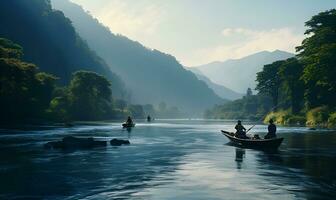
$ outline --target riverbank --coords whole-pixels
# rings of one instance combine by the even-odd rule
[[[274,120],[276,124],[287,125],[296,125],[312,127],[334,128],[336,127],[336,114],[335,110],[325,106],[321,106],[307,111],[308,112],[303,112],[295,114],[294,114],[289,110],[279,110],[275,112],[272,112],[268,113],[264,119],[264,123],[268,123],[269,120],[272,119]]]

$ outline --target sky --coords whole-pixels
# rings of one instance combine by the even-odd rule
[[[224,61],[228,59],[237,59],[264,50],[273,51],[277,49],[295,53],[295,46],[299,45],[304,38],[304,23],[314,15],[329,9],[336,8],[336,0],[211,0],[93,0],[70,0],[80,5],[106,26],[114,33],[118,33],[140,42],[145,46],[152,49],[156,49],[174,56],[185,66],[195,66],[209,63],[215,61]]]

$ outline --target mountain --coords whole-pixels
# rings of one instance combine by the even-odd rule
[[[269,64],[275,61],[280,60],[286,59],[294,56],[295,55],[284,51],[277,50],[272,52],[264,51],[244,57],[240,59],[233,59],[222,62],[214,62],[200,66],[196,66],[196,69],[200,71],[212,81],[218,84],[223,85],[231,89],[240,93],[245,93],[248,87],[254,89],[256,85],[255,78],[256,80],[256,73],[262,70],[262,69],[265,64]]]
[[[238,93],[226,87],[215,83],[210,80],[209,78],[202,74],[202,72],[196,68],[187,68],[191,71],[196,75],[198,79],[203,81],[219,96],[223,98],[225,98],[229,100],[235,100],[240,98],[244,95],[239,93]]]
[[[63,11],[67,17],[71,19],[80,36],[85,39],[91,48],[108,63],[112,70],[118,74],[125,81],[126,85],[131,91],[131,102],[136,103],[145,104],[149,103],[157,105],[163,102],[170,106],[175,106],[184,111],[191,113],[195,112],[199,114],[207,108],[224,101],[220,97],[213,92],[204,82],[199,80],[193,73],[186,69],[172,56],[161,52],[157,50],[153,50],[145,47],[139,43],[131,40],[123,36],[114,34],[97,20],[88,13],[84,11],[82,7],[67,0],[52,0],[53,8]]]
[[[9,1],[0,1],[0,37],[7,38],[22,46],[25,52],[23,58],[25,61],[37,64],[41,71],[47,72],[57,76],[61,84],[65,84],[69,82],[74,71],[82,70],[94,71],[108,78],[112,83],[113,95],[122,96],[124,92],[124,85],[120,78],[115,74],[111,70],[105,62],[92,51],[90,50],[88,46],[77,34],[69,19],[65,17],[62,12],[53,10],[49,0],[11,0]]]

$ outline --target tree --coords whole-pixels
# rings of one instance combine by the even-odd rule
[[[23,122],[29,119],[41,119],[49,105],[55,85],[54,85],[56,78],[49,74],[39,72],[37,68],[34,64],[24,62],[20,60],[23,53],[22,48],[18,45],[9,40],[0,37],[0,98],[1,122],[7,121],[14,122]]]
[[[274,108],[278,107],[279,89],[281,84],[281,80],[279,75],[278,74],[279,69],[284,62],[285,61],[277,61],[270,64],[264,66],[262,71],[257,73],[257,77],[256,82],[257,80],[257,85],[256,90],[257,90],[262,94],[269,95],[272,99]]]
[[[253,95],[252,89],[250,88],[248,88],[246,94],[247,98],[248,97]]]
[[[308,107],[314,107],[322,105],[330,105],[335,106],[336,104],[335,97],[336,99],[336,76],[335,78],[336,70],[335,66],[336,56],[336,10],[332,9],[318,14],[312,17],[306,24],[308,28],[305,34],[309,36],[303,41],[301,46],[297,47],[298,57],[304,65],[304,69],[302,78],[305,83],[306,87],[305,97],[307,102]]]
[[[296,113],[301,110],[303,101],[304,91],[304,83],[302,79],[301,78],[303,71],[303,65],[295,58],[289,58],[282,64],[279,70],[279,74],[281,77],[285,94],[290,100],[293,113]]]
[[[69,94],[71,111],[72,115],[75,119],[82,120],[90,120],[101,119],[108,116],[112,110],[112,93],[110,88],[111,84],[107,79],[100,75],[94,72],[84,71],[75,72],[69,86]]]

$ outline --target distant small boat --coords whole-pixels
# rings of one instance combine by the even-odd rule
[[[281,144],[284,138],[280,138],[264,139],[243,139],[235,137],[233,133],[222,130],[221,129],[222,134],[226,136],[232,143],[238,146],[255,149],[277,149]]]
[[[124,128],[130,128],[135,127],[135,123],[130,124],[128,123],[123,123],[122,126]]]

